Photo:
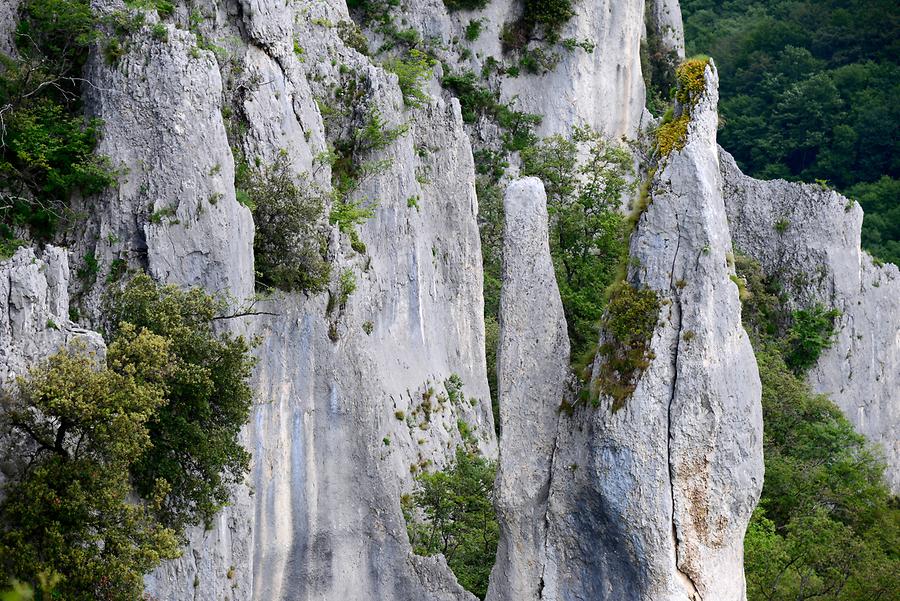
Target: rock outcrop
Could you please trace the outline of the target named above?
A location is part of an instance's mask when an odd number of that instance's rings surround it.
[[[871,257],[859,248],[863,212],[857,203],[819,185],[790,183],[782,180],[758,181],[743,175],[730,155],[721,150],[720,162],[725,188],[725,199],[736,251],[746,254],[759,262],[766,273],[781,283],[793,309],[808,308],[816,304],[840,310],[841,314],[836,323],[837,335],[833,345],[825,351],[807,376],[814,390],[828,395],[860,432],[883,449],[888,465],[886,476],[892,489],[900,492],[900,273],[894,264],[876,265]]]
[[[603,393],[596,404],[583,403],[566,413],[560,405],[567,397],[565,364],[546,356],[568,350],[554,335],[566,326],[555,305],[555,285],[545,290],[550,263],[543,236],[542,193],[533,181],[515,182],[507,193],[506,253],[498,374],[503,432],[498,507],[504,533],[492,583],[493,599],[744,600],[743,535],[763,485],[761,391],[753,350],[740,322],[740,302],[728,256],[731,250],[715,141],[718,76],[711,62],[705,71],[706,91],[694,102],[684,150],[674,151],[652,180],[650,202],[632,236],[629,283],[655,292],[660,302],[659,320],[651,341],[651,361],[621,410]],[[525,441],[507,441],[507,426],[516,433],[530,422],[529,454],[522,458]],[[599,379],[603,360],[599,354],[592,377]],[[553,443],[545,434],[558,421]],[[543,320],[534,304],[545,305]]]
[[[70,320],[68,287],[70,276],[67,253],[64,249],[47,245],[38,257],[32,248],[22,247],[9,259],[0,261],[0,359],[0,389],[14,385],[17,378],[26,376],[30,368],[61,349],[82,345],[86,351],[104,352],[105,346],[99,334],[79,327]]]
[[[505,203],[503,285],[500,304],[500,338],[497,358],[498,392],[502,432],[496,506],[502,533],[488,598],[506,601],[540,599],[543,586],[547,528],[547,507],[560,404],[567,394],[566,386],[569,369],[569,341],[548,240],[548,215],[543,184],[536,177],[513,181],[506,190]]]
[[[566,326],[549,250],[546,196],[539,179],[510,182],[505,197],[504,275],[498,364],[501,440],[496,439],[486,374],[481,255],[471,136],[490,147],[500,135],[482,123],[464,126],[460,104],[431,79],[420,107],[408,107],[398,77],[344,39],[356,32],[345,0],[198,0],[177,5],[164,24],[149,10],[142,26],[126,34],[123,55],[113,64],[96,48],[86,66],[85,107],[105,124],[98,152],[110,156],[121,178],[116,188],[80,202],[87,220],[65,234],[74,269],[86,275],[71,279],[65,249],[23,250],[0,264],[0,386],[75,339],[102,352],[102,338],[69,320],[70,299],[82,308],[82,324],[100,324],[103,288],[131,269],[148,270],[156,279],[223,295],[248,315],[220,326],[259,339],[253,415],[242,436],[254,459],[249,478],[208,530],[193,530],[183,556],[146,577],[148,595],[161,600],[471,600],[441,558],[413,555],[399,503],[419,472],[448,465],[467,430],[483,456],[500,459],[496,488],[501,537],[488,600],[743,601],[742,536],[762,486],[760,383],[752,350],[740,320],[740,304],[729,257],[733,245],[793,283],[796,303],[821,302],[842,310],[840,335],[810,375],[814,387],[833,396],[860,430],[886,447],[897,487],[900,283],[896,266],[875,266],[859,248],[860,209],[830,191],[745,178],[716,146],[717,73],[711,62],[704,73],[705,89],[694,101],[685,146],[664,159],[649,185],[650,202],[633,232],[627,283],[655,294],[660,306],[648,365],[621,409],[602,393],[596,403],[576,401]],[[613,138],[636,136],[647,121],[640,45],[651,33],[664,50],[684,57],[678,0],[576,2],[578,14],[562,30],[562,38],[593,43],[565,50],[544,74],[490,75],[501,102],[544,116],[538,134],[569,134],[574,126],[589,125]],[[295,180],[321,193],[331,275],[327,293],[256,292],[253,213],[239,201],[234,175],[242,160],[252,167],[271,165],[282,156]],[[457,74],[505,60],[498,34],[521,14],[518,0],[493,0],[482,10],[449,12],[442,0],[423,0],[395,10]],[[340,136],[359,135],[361,113],[376,116],[398,136],[370,153],[353,198],[372,211],[354,240],[328,217],[337,195],[327,157]],[[10,50],[16,1],[0,6],[0,51]],[[130,10],[122,0],[92,0],[101,13]],[[482,34],[461,52],[466,27],[479,19]],[[785,236],[775,235],[772,223],[783,218],[791,223]],[[591,387],[597,389],[604,359],[597,357]],[[373,26],[364,33],[380,45],[386,34]],[[352,89],[351,107],[336,99]]]

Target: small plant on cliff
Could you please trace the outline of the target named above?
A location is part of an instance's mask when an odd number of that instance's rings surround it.
[[[677,117],[667,111],[656,133],[657,137],[659,154],[664,157],[669,155],[673,150],[682,150],[687,140],[687,132],[691,116],[692,108],[705,89],[705,70],[709,61],[708,57],[699,56],[687,60],[677,67],[675,75],[677,86],[675,95],[680,113]]]
[[[598,351],[602,359],[598,383],[601,391],[613,398],[612,411],[618,411],[635,390],[639,378],[654,357],[650,345],[658,320],[660,305],[656,292],[650,289],[639,289],[624,281],[613,289],[601,328],[603,341]]]
[[[238,197],[247,205],[253,208],[255,228],[254,247],[255,267],[258,285],[290,291],[295,290],[314,294],[324,290],[329,280],[330,266],[325,257],[327,245],[325,227],[323,194],[310,185],[304,177],[292,174],[286,153],[281,152],[273,164],[254,170],[244,161],[239,161],[235,178]]]
[[[429,78],[431,78],[436,61],[425,53],[415,49],[411,49],[404,58],[393,59],[384,64],[386,69],[396,74],[398,78],[398,84],[403,95],[404,102],[407,106],[417,108],[423,106],[429,97],[423,88]]]
[[[496,467],[493,463],[459,446],[456,451],[455,461],[444,470],[431,473],[423,472],[416,476],[416,489],[412,495],[404,495],[401,501],[409,538],[415,553],[427,556],[442,553],[462,586],[482,599],[486,596],[489,575],[494,562],[499,535],[493,504]]]

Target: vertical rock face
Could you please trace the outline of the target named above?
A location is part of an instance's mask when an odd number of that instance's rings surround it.
[[[497,483],[498,497],[496,505],[502,530],[499,549],[491,580],[490,599],[520,601],[541,598],[547,524],[545,520],[560,403],[565,396],[569,359],[569,340],[549,248],[546,197],[542,182],[536,178],[527,178],[510,183],[504,199],[505,214],[503,284],[500,303],[501,331],[497,358],[498,388],[502,433]]]
[[[795,184],[780,180],[765,182],[743,176],[730,155],[721,150],[721,166],[725,187],[725,198],[736,250],[759,261],[765,272],[781,283],[795,308],[805,308],[817,303],[842,311],[835,325],[838,332],[832,347],[826,350],[807,377],[816,391],[827,394],[841,409],[857,430],[883,449],[888,463],[887,478],[892,490],[900,491],[900,328],[900,273],[894,264],[876,265],[870,256],[860,249],[861,210],[858,204],[818,185]]]
[[[673,565],[648,598],[740,600],[745,596],[743,577],[743,534],[761,490],[763,478],[761,388],[752,347],[739,319],[741,312],[737,286],[729,279],[735,274],[727,258],[731,250],[716,145],[718,78],[711,60],[705,70],[705,91],[694,101],[684,149],[673,151],[651,185],[651,201],[632,238],[632,282],[657,291],[663,306],[652,347],[656,356],[620,416],[611,414],[607,422],[613,432],[625,433],[616,422],[645,417],[660,424],[664,439],[649,443],[657,448],[650,456],[664,459],[664,469],[654,463],[652,473],[663,473],[671,493],[671,540],[662,539]],[[652,386],[656,377],[661,377],[664,387]],[[624,450],[634,444],[623,438]]]
[[[684,37],[682,17],[678,0],[648,0],[647,7],[648,22],[647,23],[648,35],[655,35],[661,50],[665,52],[674,54],[676,58],[684,59],[685,55],[684,44]]]
[[[66,251],[48,246],[39,256],[29,248],[0,263],[0,385],[7,385],[30,365],[77,339],[102,352],[102,339],[68,321],[69,290],[97,321],[103,285],[125,266],[146,269],[158,279],[222,294],[258,313],[223,326],[259,338],[255,406],[243,440],[254,456],[250,477],[209,530],[193,530],[183,557],[147,576],[147,592],[159,600],[471,600],[441,559],[412,555],[399,502],[420,470],[447,465],[461,441],[464,421],[484,456],[497,457],[485,367],[481,256],[473,159],[458,101],[431,98],[415,111],[405,106],[398,79],[342,41],[337,24],[350,19],[345,0],[200,0],[189,4],[205,17],[190,32],[165,24],[166,36],[152,35],[155,13],[128,38],[127,53],[113,66],[96,51],[87,66],[86,108],[105,123],[99,152],[109,156],[121,172],[120,186],[82,204],[90,219],[68,237],[75,262],[91,255],[100,267],[95,279],[69,279]],[[628,283],[654,291],[662,302],[651,346],[654,356],[623,408],[613,411],[611,399],[573,406],[566,325],[549,250],[546,195],[533,177],[511,183],[505,195],[505,251],[498,370],[502,438],[496,491],[501,538],[487,598],[499,601],[601,600],[742,601],[742,537],[762,484],[760,385],[728,259],[733,244],[791,282],[798,304],[819,301],[843,310],[839,338],[809,376],[815,387],[832,395],[863,433],[884,444],[892,461],[891,482],[898,488],[898,396],[900,388],[900,277],[894,266],[876,267],[859,249],[860,209],[829,191],[745,178],[715,145],[717,74],[710,63],[704,91],[693,107],[685,147],[667,158],[650,186],[651,201],[632,238]],[[361,253],[332,225],[327,254],[334,270],[329,293],[278,293],[254,300],[253,214],[236,200],[234,151],[264,166],[285,155],[296,180],[312,182],[331,199],[331,168],[314,159],[329,148],[327,116],[348,72],[366,83],[358,101],[378,110],[387,127],[409,129],[367,159],[389,167],[361,183],[359,198],[369,199],[375,215],[357,228],[367,250]],[[678,0],[583,0],[561,37],[594,42],[595,49],[567,51],[547,74],[504,78],[499,91],[518,110],[544,114],[540,134],[569,134],[574,125],[590,125],[612,137],[636,134],[644,116],[640,40],[650,30],[665,50],[684,56]],[[502,57],[498,34],[521,10],[516,0],[493,0],[482,12],[448,12],[442,0],[424,0],[404,8],[410,26],[449,45],[473,19],[482,19],[483,31],[469,58],[453,57],[452,68],[479,72],[489,57]],[[10,48],[16,1],[0,6],[0,52]],[[341,301],[338,278],[351,275],[357,289]],[[125,10],[122,0],[93,0],[99,11]],[[455,373],[464,383],[461,397],[450,394],[447,381]],[[773,223],[788,219],[787,235],[774,236]],[[176,12],[186,23],[188,6],[177,2]]]
[[[568,415],[551,408],[566,398],[566,343],[557,337],[566,330],[553,280],[545,237],[541,190],[530,180],[511,184],[506,199],[507,218],[498,374],[503,431],[498,505],[503,535],[492,581],[492,599],[744,600],[743,534],[763,485],[761,387],[752,348],[740,322],[740,303],[728,256],[731,250],[715,144],[717,77],[711,62],[705,73],[706,90],[692,108],[685,149],[673,153],[653,179],[650,204],[632,237],[630,283],[655,291],[662,303],[651,345],[654,357],[622,409],[613,410],[613,399],[601,394],[598,406],[579,405]],[[528,442],[517,440],[525,422],[531,425]],[[546,435],[558,421],[553,444]],[[593,377],[598,378],[602,359],[598,357]]]
[[[32,248],[20,248],[13,257],[0,262],[0,335],[0,388],[13,385],[17,377],[25,376],[31,367],[61,349],[79,343],[89,351],[102,351],[106,347],[99,335],[79,327],[69,320],[69,297],[67,288],[69,279],[68,259],[65,250],[54,246],[46,246],[39,259]]]

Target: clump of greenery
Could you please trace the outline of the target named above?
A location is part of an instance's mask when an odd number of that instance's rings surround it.
[[[603,340],[598,352],[602,359],[598,381],[600,391],[613,398],[612,411],[618,411],[635,390],[639,378],[654,357],[650,345],[658,320],[660,305],[658,295],[652,289],[639,289],[626,282],[622,282],[612,291],[606,313],[602,324]]]
[[[522,151],[522,174],[540,177],[544,183],[548,198],[548,211],[551,217],[550,246],[567,321],[573,357],[580,357],[594,349],[598,338],[597,325],[603,314],[606,300],[603,293],[617,278],[620,265],[627,255],[628,225],[618,209],[622,199],[633,192],[634,186],[627,180],[631,170],[631,159],[626,151],[606,141],[602,136],[588,129],[576,129],[571,140],[556,135]],[[583,158],[579,161],[579,148]]]
[[[253,169],[244,161],[239,162],[236,172],[235,181],[239,199],[253,210],[256,233],[254,239],[255,268],[258,285],[290,291],[296,290],[311,293],[321,292],[327,286],[330,275],[330,264],[326,259],[327,239],[324,227],[324,199],[322,194],[302,178],[296,178],[291,171],[286,153],[281,152],[273,164],[259,169]]]
[[[799,598],[813,598],[831,601],[888,598],[896,587],[896,575],[900,569],[900,511],[883,480],[884,464],[826,395],[815,395],[802,379],[805,362],[791,367],[786,360],[796,348],[797,331],[816,348],[830,340],[831,318],[822,307],[811,309],[797,323],[796,314],[788,311],[776,282],[762,272],[759,264],[739,255],[734,262],[747,288],[741,315],[754,347],[761,379],[764,433],[765,480],[760,503],[751,520],[745,540],[745,567],[749,600],[789,601]]]
[[[687,132],[690,119],[690,113],[686,111],[676,118],[672,118],[668,121],[664,120],[657,130],[656,134],[659,153],[663,156],[667,156],[674,150],[682,150],[687,140]]]
[[[785,355],[785,362],[796,374],[802,374],[816,364],[822,352],[832,346],[836,334],[835,320],[841,316],[841,312],[836,309],[829,310],[818,304],[810,308],[794,311],[792,315],[792,323],[787,333],[785,340],[787,347]]]
[[[70,197],[75,193],[89,195],[103,190],[113,182],[112,173],[104,159],[94,154],[99,134],[99,121],[83,119],[81,108],[80,76],[90,45],[98,38],[97,22],[87,0],[26,0],[19,6],[21,19],[14,35],[19,58],[0,56],[0,109],[3,113],[0,134],[0,238],[11,238],[24,228],[37,237],[49,237],[66,213]]]
[[[228,501],[231,488],[242,481],[249,467],[249,454],[240,444],[239,433],[249,416],[253,394],[246,382],[255,363],[250,354],[250,343],[240,336],[213,332],[213,321],[227,315],[228,307],[225,301],[214,298],[199,289],[182,290],[173,285],[159,286],[147,275],[138,275],[110,296],[107,312],[112,340],[116,340],[131,328],[152,333],[166,340],[170,349],[165,377],[166,403],[154,412],[146,424],[153,443],[130,467],[131,478],[137,492],[145,498],[158,500],[156,512],[161,522],[179,531],[188,524],[209,523],[217,511]]]
[[[426,54],[416,49],[410,49],[404,58],[391,59],[384,64],[385,68],[398,76],[398,84],[401,90],[406,106],[417,108],[423,106],[429,97],[422,87],[432,75],[436,61]]]
[[[687,141],[687,132],[691,116],[692,108],[705,89],[705,70],[709,60],[708,57],[695,57],[685,61],[677,67],[675,74],[677,85],[675,97],[678,102],[678,108],[680,112],[677,117],[672,113],[667,112],[656,132],[658,153],[663,157],[667,156],[674,150],[682,150]]]
[[[422,472],[416,476],[416,491],[411,495],[404,495],[401,502],[409,536],[414,552],[420,555],[443,554],[461,585],[481,599],[485,598],[490,572],[494,562],[499,536],[499,530],[493,506],[496,468],[495,464],[459,446],[456,451],[455,461],[444,470],[432,473]]]
[[[445,5],[450,11],[465,10],[478,10],[484,8],[490,0],[443,0]]]
[[[482,21],[479,19],[473,20],[468,23],[465,29],[465,39],[468,41],[476,41],[480,36],[482,28]]]
[[[337,27],[339,37],[347,46],[356,50],[361,54],[365,55],[369,55],[369,47],[367,39],[357,24],[351,21],[340,21]]]
[[[409,131],[408,125],[404,124],[392,127],[384,120],[378,108],[367,101],[364,81],[354,75],[343,78],[342,84],[335,89],[336,108],[320,102],[327,132],[334,141],[332,149],[317,156],[315,162],[330,164],[332,185],[334,191],[329,221],[350,237],[352,248],[362,254],[366,252],[365,244],[360,240],[355,227],[364,222],[373,215],[376,202],[355,198],[361,182],[386,170],[392,164],[390,159],[371,160],[371,154],[386,149]]]
[[[12,399],[8,419],[14,435],[33,444],[32,455],[16,478],[5,485],[5,497],[0,508],[0,562],[8,575],[27,582],[40,572],[56,572],[65,578],[57,585],[61,598],[85,601],[96,599],[132,600],[141,596],[144,575],[164,560],[179,556],[177,532],[154,519],[155,495],[149,497],[151,503],[130,502],[129,468],[152,446],[148,419],[166,403],[166,379],[173,354],[169,340],[125,324],[117,340],[109,346],[105,365],[83,352],[59,352],[19,382],[18,394]],[[163,483],[157,484],[154,493],[165,494]]]

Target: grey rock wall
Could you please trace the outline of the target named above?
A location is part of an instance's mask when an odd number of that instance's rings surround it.
[[[654,357],[623,409],[613,411],[611,398],[601,394],[598,405],[578,404],[572,412],[561,411],[562,400],[569,400],[565,322],[559,307],[546,240],[543,190],[534,180],[515,181],[506,192],[507,215],[498,374],[503,432],[498,507],[503,536],[491,584],[491,599],[745,600],[742,537],[763,486],[761,388],[753,350],[740,322],[740,303],[728,255],[732,246],[726,219],[716,142],[717,73],[711,63],[706,72],[706,91],[693,108],[686,146],[666,159],[652,181],[650,205],[639,220],[631,242],[630,283],[656,291],[661,301],[659,320],[651,345]],[[597,379],[602,359],[599,355],[593,371]]]
[[[725,185],[725,198],[735,249],[759,261],[765,272],[783,284],[794,308],[806,308],[817,303],[840,310],[842,314],[836,324],[838,332],[833,346],[825,351],[807,378],[816,391],[827,394],[861,433],[882,449],[888,464],[886,477],[893,491],[900,491],[900,319],[900,273],[894,264],[877,265],[859,246],[863,212],[857,203],[818,185],[797,184],[779,180],[764,182],[744,176],[728,153],[721,151],[720,163]],[[775,227],[780,221],[787,227],[780,233]]]
[[[506,190],[505,200],[503,284],[500,303],[500,338],[497,359],[498,395],[502,432],[499,469],[496,483],[498,520],[501,525],[501,536],[488,599],[518,601],[542,599],[547,527],[547,505],[560,404],[567,393],[566,386],[569,368],[569,340],[549,248],[546,197],[541,180],[532,177],[512,182]]]

